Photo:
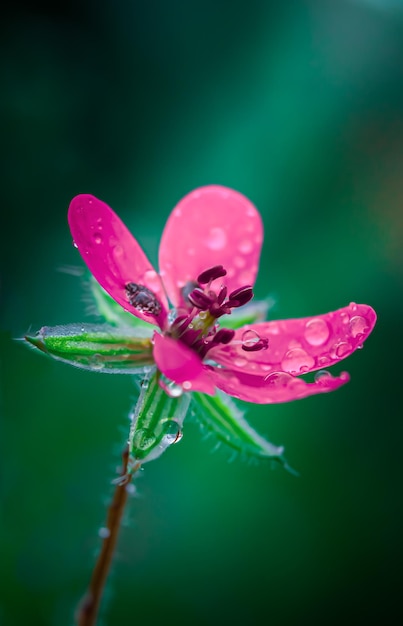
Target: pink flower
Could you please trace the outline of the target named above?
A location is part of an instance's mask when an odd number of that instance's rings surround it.
[[[92,274],[109,295],[127,311],[157,327],[153,337],[153,356],[157,367],[164,376],[186,391],[199,391],[213,395],[216,387],[239,399],[256,403],[272,403],[288,401],[334,390],[350,380],[347,372],[335,377],[326,372],[317,371],[335,364],[361,347],[375,325],[376,315],[372,308],[366,305],[353,304],[333,312],[313,317],[253,323],[235,331],[218,325],[221,318],[249,301],[253,296],[252,288],[257,274],[263,234],[262,220],[254,205],[239,192],[220,186],[207,186],[195,190],[183,198],[171,213],[162,236],[159,252],[160,274],[156,272],[137,242],[116,214],[103,202],[90,195],[79,195],[71,201],[68,217],[74,242]],[[298,375],[316,371],[316,382],[308,382]],[[168,298],[174,308],[169,310]]]

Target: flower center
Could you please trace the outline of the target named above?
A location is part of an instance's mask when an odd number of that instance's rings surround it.
[[[220,344],[228,344],[234,338],[235,330],[224,328],[220,329],[217,321],[222,315],[231,314],[232,309],[242,306],[253,298],[253,291],[250,285],[239,288],[229,293],[227,287],[223,284],[213,287],[212,283],[218,279],[224,277],[227,273],[222,264],[206,270],[199,275],[196,282],[188,282],[182,290],[182,294],[187,304],[187,311],[178,315],[169,328],[168,334],[182,342],[195,351],[203,358],[211,348]],[[242,349],[249,351],[261,350],[267,348],[267,343],[258,337],[254,336],[252,341],[242,341]]]

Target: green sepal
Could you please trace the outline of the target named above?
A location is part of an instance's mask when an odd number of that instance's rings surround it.
[[[187,413],[190,402],[190,395],[177,388],[178,397],[171,397],[161,387],[158,382],[160,374],[155,368],[151,368],[141,385],[140,395],[130,417],[132,421],[129,438],[129,451],[133,460],[143,463],[156,459],[171,445],[178,442],[182,435],[182,425]]]
[[[153,364],[151,335],[137,328],[137,336],[133,336],[133,329],[93,324],[71,324],[51,327],[42,327],[35,336],[26,335],[25,339],[32,345],[55,359],[83,369],[106,373],[119,373],[136,374],[142,372],[146,366]]]
[[[242,412],[226,394],[218,391],[215,396],[210,396],[196,392],[192,393],[192,408],[196,417],[208,433],[212,433],[218,441],[224,443],[235,451],[249,457],[267,458],[285,463],[282,455],[285,448],[273,445],[258,434],[245,420]]]
[[[239,308],[232,311],[230,315],[225,315],[219,319],[220,327],[223,327],[236,330],[236,329],[241,328],[246,325],[265,321],[267,317],[267,313],[272,303],[269,299],[259,301],[253,301]]]
[[[151,324],[124,310],[121,305],[116,302],[101,286],[91,274],[88,275],[87,283],[90,295],[94,304],[97,315],[102,317],[108,323],[118,326],[140,328],[138,327],[152,328]]]

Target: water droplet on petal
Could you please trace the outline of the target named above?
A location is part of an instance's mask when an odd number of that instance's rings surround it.
[[[341,312],[340,316],[343,324],[347,324],[349,321],[349,317],[348,313],[344,311],[345,312]]]
[[[336,357],[338,358],[342,358],[344,357],[352,351],[352,347],[350,343],[346,342],[341,342],[334,347]]]
[[[224,248],[227,242],[227,236],[223,228],[219,227],[213,227],[210,231],[207,241],[207,245],[210,249],[215,250],[220,250]]]
[[[251,252],[253,248],[253,244],[251,240],[247,239],[241,241],[238,247],[238,250],[243,254],[247,254]]]
[[[331,360],[329,356],[323,355],[318,358],[318,364],[320,365],[324,365],[328,363],[330,363]]]
[[[350,333],[353,338],[356,338],[360,336],[365,334],[365,332],[369,327],[367,320],[361,316],[355,316],[351,318],[349,327]]]
[[[120,244],[116,244],[113,249],[113,254],[116,259],[120,259],[123,255],[123,249],[121,245]]]
[[[101,244],[103,240],[102,237],[102,236],[99,232],[95,232],[93,235],[94,242],[97,244]]]
[[[192,382],[190,381],[184,381],[182,385],[183,389],[186,391],[190,390],[192,387]]]
[[[284,355],[281,364],[282,369],[288,372],[295,374],[305,372],[312,368],[315,364],[314,358],[303,350],[299,348],[294,349],[290,350]]]
[[[330,334],[330,330],[328,325],[326,321],[320,318],[314,318],[309,320],[306,324],[304,334],[305,339],[310,345],[315,346],[320,346],[324,344],[328,339]]]
[[[356,311],[357,309],[357,304],[355,302],[351,302],[349,305],[349,307],[352,311]]]
[[[243,257],[237,256],[235,258],[234,256],[233,262],[234,266],[240,269],[241,269],[245,266],[246,262],[246,261]]]
[[[269,372],[272,368],[272,366],[267,364],[260,364],[260,366],[261,370],[265,372]]]
[[[279,387],[284,387],[288,386],[290,382],[293,378],[291,375],[284,372],[274,372],[267,375],[264,379],[266,385],[278,388]]]
[[[238,357],[234,360],[234,365],[237,367],[241,368],[247,365],[247,360],[246,358]]]
[[[132,444],[134,453],[138,450],[145,451],[152,447],[156,442],[156,438],[152,431],[148,429],[139,429],[134,435]]]
[[[291,340],[288,345],[289,350],[290,349],[295,348],[301,348],[301,343],[295,340]]]
[[[249,271],[246,271],[242,272],[239,278],[239,282],[243,285],[252,285],[254,281],[254,278],[251,272]],[[229,271],[228,274],[229,276]]]

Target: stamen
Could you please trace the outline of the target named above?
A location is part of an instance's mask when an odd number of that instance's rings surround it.
[[[264,350],[268,349],[269,340],[266,338],[261,338],[259,334],[253,329],[248,329],[243,333],[242,338],[242,344],[241,348],[245,351],[249,352]],[[249,334],[249,338],[244,338],[248,336]]]
[[[222,328],[214,335],[213,340],[212,340],[214,344],[228,344],[233,338],[236,332],[232,329]]]
[[[226,286],[222,286],[218,294],[217,299],[218,304],[220,304],[221,305],[225,299],[227,294],[227,288]]]
[[[229,303],[231,303],[231,306],[238,306],[238,307],[242,306],[248,302],[253,298],[253,290],[251,286],[246,286],[239,288],[230,293],[229,298]],[[236,301],[238,303],[237,305],[233,304],[233,301]]]
[[[189,295],[194,289],[198,287],[198,283],[194,281],[188,281],[181,290],[182,295],[184,300],[186,301],[187,300]]]
[[[208,310],[211,305],[213,301],[208,295],[204,293],[201,289],[197,288],[192,291],[188,296],[188,299],[192,305],[202,310]]]
[[[146,286],[130,282],[125,285],[126,295],[129,303],[139,311],[148,314],[158,316],[161,312],[161,305],[152,291]]]
[[[205,284],[209,283],[217,278],[225,276],[227,272],[222,265],[218,265],[204,271],[198,276],[197,280],[199,284]]]

